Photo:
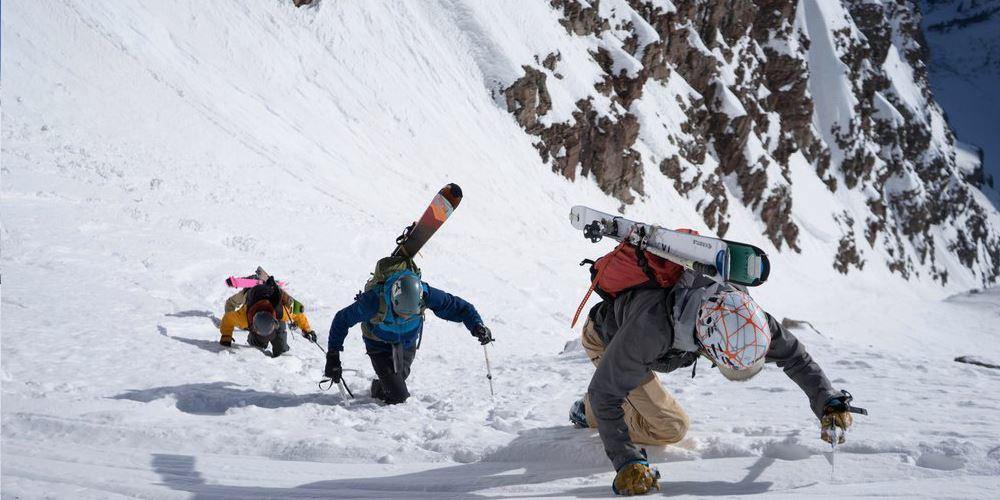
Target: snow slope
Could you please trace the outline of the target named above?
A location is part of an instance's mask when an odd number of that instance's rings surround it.
[[[2,495],[13,498],[79,498],[584,497],[608,495],[612,473],[595,434],[567,426],[567,407],[583,393],[592,371],[567,324],[587,284],[579,260],[611,249],[582,240],[565,221],[569,207],[580,202],[607,209],[619,205],[588,182],[572,183],[548,171],[521,129],[489,93],[488,78],[509,63],[491,56],[484,39],[510,53],[532,33],[531,19],[552,14],[543,2],[464,5],[460,2],[326,2],[301,10],[284,1],[72,2],[4,2],[2,16],[2,294]],[[774,254],[774,278],[754,294],[771,313],[812,323],[796,330],[837,385],[849,389],[868,410],[837,454],[834,475],[805,400],[776,368],[736,386],[703,366],[696,377],[677,372],[661,378],[694,418],[691,436],[677,446],[649,450],[663,472],[665,495],[985,497],[1000,476],[999,371],[951,362],[959,354],[1000,361],[1000,293],[961,294],[964,283],[904,282],[878,267],[845,278],[810,258],[809,245],[833,245],[818,233],[805,236],[803,255]],[[322,353],[295,336],[288,354],[274,360],[245,345],[223,350],[215,326],[228,292],[222,278],[248,272],[259,264],[290,283],[290,291],[305,303],[322,342],[332,315],[354,297],[373,265],[440,186],[452,180],[463,186],[467,198],[419,261],[429,282],[474,302],[499,339],[490,350],[498,396],[489,398],[480,348],[462,327],[431,318],[414,370],[408,404],[383,408],[366,396],[371,372],[357,331],[349,338],[343,361],[358,399],[348,403],[315,387],[323,365]],[[665,181],[627,213],[635,218],[704,229],[691,201],[671,198]],[[729,238],[759,241],[756,228],[732,228]]]

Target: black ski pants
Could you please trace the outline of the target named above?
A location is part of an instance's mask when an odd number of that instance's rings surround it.
[[[397,360],[393,360],[393,351],[375,350],[366,350],[378,379],[372,384],[372,397],[382,400],[387,404],[397,404],[405,402],[409,395],[406,383],[410,370],[411,365],[415,357],[416,349],[405,350],[397,348],[396,353]]]

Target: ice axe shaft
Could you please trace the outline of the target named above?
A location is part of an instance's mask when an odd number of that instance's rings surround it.
[[[337,383],[340,394],[344,400],[352,399],[355,397],[342,377],[341,380]],[[325,378],[319,382],[319,387],[324,391],[329,389],[333,383],[332,379]],[[327,351],[315,341],[310,342],[318,347],[325,355]],[[325,389],[323,384],[329,382],[330,384]]]
[[[346,384],[343,379],[337,384],[341,395],[344,400],[353,399],[354,397],[350,390]]]
[[[825,428],[825,432],[830,439],[830,444],[831,448],[828,456],[828,460],[831,465],[831,482],[835,481],[835,460],[837,448],[846,431],[846,430],[839,427],[834,423],[832,423]]]

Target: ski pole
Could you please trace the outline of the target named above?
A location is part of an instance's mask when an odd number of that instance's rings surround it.
[[[487,380],[488,378],[491,394],[491,399],[495,396],[492,379],[492,375],[490,363],[487,349],[485,343],[483,346],[484,352],[484,356],[486,365],[487,373]]]

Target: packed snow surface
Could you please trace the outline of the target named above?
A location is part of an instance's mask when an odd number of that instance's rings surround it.
[[[2,5],[2,157],[2,493],[5,498],[327,498],[608,497],[613,474],[595,432],[570,427],[567,409],[585,390],[593,369],[568,325],[589,278],[579,261],[611,250],[610,242],[588,243],[567,223],[568,208],[580,203],[611,211],[619,205],[586,179],[573,183],[551,173],[491,90],[490,81],[518,69],[504,56],[563,41],[533,38],[531,19],[553,15],[545,2],[327,2],[300,10],[283,1],[73,2],[19,0]],[[837,243],[804,209],[802,254],[776,253],[750,222],[731,231],[730,238],[754,242],[772,252],[773,278],[753,293],[774,316],[802,321],[793,328],[833,381],[868,409],[833,456],[799,390],[774,366],[747,383],[729,383],[703,363],[695,378],[686,369],[660,378],[694,419],[690,435],[676,446],[649,449],[667,496],[982,498],[994,495],[1000,473],[1000,371],[952,361],[960,355],[1000,361],[1000,291],[969,293],[970,283],[905,282],[874,265],[845,279],[814,251]],[[355,400],[318,389],[324,355],[299,336],[291,337],[291,351],[275,360],[248,346],[240,333],[233,349],[220,347],[216,325],[229,292],[222,280],[262,266],[290,284],[324,343],[331,318],[361,288],[376,259],[391,250],[394,239],[447,181],[462,185],[466,199],[419,259],[428,283],[474,302],[498,341],[489,347],[497,395],[490,398],[481,346],[459,325],[429,318],[404,406],[379,406],[367,394],[372,372],[356,329],[348,340],[343,358]],[[625,212],[630,218],[705,230],[691,203],[674,195],[665,181],[650,183],[648,196]],[[803,190],[816,187],[803,175]]]

